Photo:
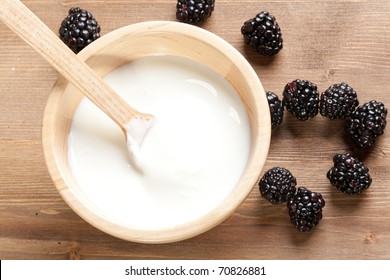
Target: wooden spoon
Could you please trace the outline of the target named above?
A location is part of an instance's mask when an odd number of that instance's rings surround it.
[[[79,59],[44,23],[22,3],[18,0],[0,0],[0,18],[6,25],[23,39],[39,53],[58,71],[69,81],[106,114],[120,126],[125,135],[132,162],[135,163],[134,154],[139,147],[145,136],[152,124],[153,116],[148,114],[141,113],[132,108],[121,98],[113,91],[111,87],[84,62]]]

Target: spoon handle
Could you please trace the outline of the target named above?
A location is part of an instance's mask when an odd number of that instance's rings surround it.
[[[22,3],[18,0],[0,0],[0,18],[6,25],[23,39],[39,53],[59,72],[89,99],[111,118],[125,131],[128,123],[133,119],[149,118],[149,115],[144,115],[132,108],[107,85],[86,63],[82,61],[32,12]]]

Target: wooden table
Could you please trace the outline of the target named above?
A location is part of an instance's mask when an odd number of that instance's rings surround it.
[[[0,22],[0,259],[310,259],[390,259],[390,127],[371,150],[365,153],[355,150],[344,137],[342,121],[334,121],[318,116],[308,122],[300,122],[287,114],[281,127],[274,131],[265,170],[280,165],[293,172],[300,185],[322,193],[325,199],[324,218],[316,229],[308,233],[298,232],[290,223],[285,205],[273,206],[261,197],[257,187],[230,218],[210,231],[192,239],[171,244],[157,245],[137,244],[120,240],[95,229],[72,211],[58,194],[46,169],[41,146],[41,127],[45,103],[58,74],[53,68]],[[266,90],[274,91],[280,95],[286,83],[298,78],[314,81],[322,91],[334,83],[345,81],[356,90],[362,103],[375,99],[384,102],[390,108],[389,80],[390,76],[390,2],[386,0],[334,1],[327,0],[253,1],[217,0],[216,8],[212,16],[202,27],[222,37],[242,52],[257,72]],[[24,0],[25,4],[56,32],[70,7],[78,4],[92,12],[102,27],[102,35],[122,26],[148,20],[175,20],[175,0],[139,1],[113,1]],[[262,10],[267,10],[275,15],[283,33],[284,49],[274,58],[261,57],[249,49],[245,48],[240,30],[243,22]],[[349,196],[338,191],[326,180],[326,173],[332,165],[333,154],[351,152],[360,156],[369,168],[373,181],[372,186],[361,195]]]

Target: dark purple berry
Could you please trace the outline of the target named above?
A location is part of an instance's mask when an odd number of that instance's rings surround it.
[[[257,16],[246,21],[243,25],[241,29],[241,33],[243,34],[245,44],[251,47],[260,54],[270,56],[277,54],[283,47],[283,41],[282,37],[281,30],[274,16],[269,14],[267,11],[263,11],[256,15]]]
[[[332,185],[344,193],[349,194],[356,194],[360,193],[365,190],[371,185],[372,181],[369,173],[369,169],[360,161],[355,157],[348,153],[346,154],[336,154],[333,159],[334,165],[327,173],[327,177]]]
[[[296,190],[296,178],[292,175],[290,171],[284,168],[278,167],[274,167],[266,172],[262,178],[259,183],[259,188],[261,195],[273,204],[279,204],[291,199],[294,194]]]
[[[322,93],[320,99],[320,107],[319,105],[321,115],[331,119],[344,119],[352,114],[355,110],[359,103],[356,92],[346,83],[342,83],[338,84],[335,84]]]
[[[382,135],[386,126],[387,109],[385,107],[383,103],[379,102],[373,100],[358,107],[354,113],[347,119],[345,129],[347,134],[351,137],[353,142],[360,148],[367,148],[372,146],[375,142],[376,138]]]
[[[287,84],[284,89],[283,94],[283,104],[288,112],[289,112],[293,115],[298,119],[302,121],[306,121],[312,118],[318,114],[319,95],[316,84],[306,80],[301,80],[297,79]]]
[[[318,225],[318,224],[322,218],[322,209],[325,205],[325,201],[320,193],[313,192],[308,189],[304,187],[299,187],[296,194],[292,199],[288,201],[287,206],[291,222],[299,231],[304,232],[309,231]]]
[[[91,13],[86,10],[76,7],[69,9],[68,15],[62,22],[59,30],[59,34],[61,39],[73,52],[77,53],[79,52],[88,45],[100,37],[100,27],[95,19]]]
[[[199,25],[203,23],[206,19],[210,17],[214,9],[215,4],[215,0],[178,0],[176,7],[176,18],[181,22]]]
[[[266,94],[269,106],[270,111],[272,128],[275,128],[281,124],[283,120],[284,111],[284,107],[281,100],[279,98],[275,93],[268,91]]]

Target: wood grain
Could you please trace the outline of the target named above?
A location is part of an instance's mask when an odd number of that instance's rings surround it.
[[[112,237],[94,228],[77,216],[62,200],[51,181],[44,162],[41,145],[41,129],[43,112],[48,95],[58,75],[44,60],[0,22],[0,259],[249,259],[390,259],[390,147],[388,130],[368,153],[359,152],[344,139],[342,122],[328,120],[319,116],[306,123],[302,123],[287,115],[282,126],[273,132],[270,150],[265,169],[279,165],[290,169],[297,178],[299,184],[321,192],[325,198],[324,218],[316,229],[309,233],[300,233],[290,225],[285,206],[272,206],[262,199],[256,187],[239,209],[225,222],[200,236],[185,241],[163,245],[145,245],[128,242]],[[375,98],[390,106],[388,87],[390,73],[389,24],[390,3],[385,0],[333,1],[285,0],[273,1],[240,1],[218,0],[212,17],[202,27],[222,37],[243,53],[259,75],[265,88],[280,94],[286,83],[297,78],[308,79],[316,83],[321,91],[334,83],[346,81],[358,92],[361,104]],[[55,32],[70,7],[77,4],[92,11],[102,26],[102,34],[129,24],[149,20],[175,20],[175,0],[144,1],[98,0],[70,1],[70,0],[22,1]],[[325,176],[334,154],[349,151],[359,155],[370,169],[373,180],[372,186],[360,196],[346,196],[330,186]],[[264,58],[244,47],[240,29],[243,22],[262,10],[267,10],[275,15],[281,27],[285,44],[283,50],[274,58]]]

